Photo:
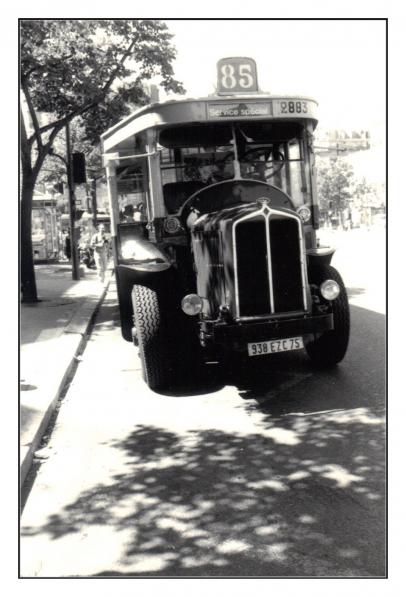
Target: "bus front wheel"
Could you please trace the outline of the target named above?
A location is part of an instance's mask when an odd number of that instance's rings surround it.
[[[156,390],[164,388],[169,383],[169,373],[171,368],[169,365],[169,350],[165,319],[162,307],[160,303],[158,290],[142,285],[135,285],[131,293],[134,316],[135,327],[141,362],[143,378],[151,390]]]

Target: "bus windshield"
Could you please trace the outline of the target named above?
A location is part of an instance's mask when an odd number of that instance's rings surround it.
[[[296,207],[309,202],[309,169],[306,163],[305,136],[302,124],[289,122],[238,122],[230,123],[179,126],[161,131],[159,141],[164,148],[161,154],[161,173],[163,186],[173,183],[195,181],[196,188],[233,179],[245,179],[256,180],[268,183],[278,188],[288,195]]]

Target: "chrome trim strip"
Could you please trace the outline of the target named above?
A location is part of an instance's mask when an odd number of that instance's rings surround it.
[[[298,226],[300,241],[301,260],[302,280],[303,298],[304,310],[308,312],[308,297],[306,289],[307,275],[307,265],[305,255],[306,257],[305,246],[305,240],[303,234],[302,224],[300,218],[298,218]]]
[[[270,217],[270,213],[266,215],[266,234],[267,254],[268,272],[269,286],[270,298],[271,310],[271,314],[274,314],[275,310],[274,299],[273,283],[272,268],[272,263],[271,246],[269,225]],[[271,208],[268,207],[269,213]]]

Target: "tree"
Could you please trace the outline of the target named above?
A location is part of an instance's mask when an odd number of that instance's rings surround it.
[[[358,181],[354,188],[354,192],[359,208],[378,208],[382,207],[382,199],[378,195],[377,189],[377,185],[372,184],[367,182],[366,178],[364,177]]]
[[[337,218],[343,223],[343,212],[348,208],[352,196],[351,191],[352,181],[354,174],[352,165],[344,159],[339,157],[331,157],[328,162],[323,162],[318,165],[318,194],[321,212],[328,213]]]
[[[46,159],[52,152],[53,145],[59,133],[75,118],[81,117],[89,141],[96,144],[100,133],[131,111],[131,107],[143,105],[149,100],[142,83],[154,77],[159,77],[161,85],[168,91],[183,92],[181,84],[173,78],[172,62],[176,54],[171,42],[172,36],[163,22],[155,20],[23,20],[21,24],[21,69],[20,73],[21,99],[20,109],[22,190],[21,197],[21,269],[22,301],[27,302],[37,302],[37,294],[32,251],[31,228],[32,198],[36,182]],[[47,123],[40,120],[43,113],[49,117]]]

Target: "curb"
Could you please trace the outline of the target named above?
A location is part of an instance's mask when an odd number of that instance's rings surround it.
[[[72,339],[71,348],[73,355],[69,358],[67,366],[54,396],[43,413],[34,436],[28,446],[20,446],[19,450],[20,466],[20,487],[22,487],[32,466],[34,455],[38,449],[44,433],[56,408],[58,403],[66,388],[67,382],[73,372],[74,368],[77,364],[76,357],[84,350],[88,340],[89,333],[95,318],[106,295],[111,281],[111,275],[104,287],[102,292],[98,299],[86,299],[65,328],[63,335],[67,334],[66,338]]]

